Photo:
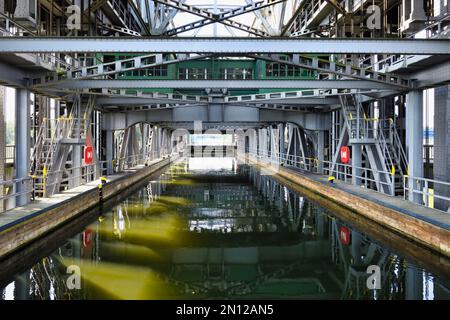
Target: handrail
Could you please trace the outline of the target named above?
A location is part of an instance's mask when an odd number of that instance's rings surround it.
[[[417,194],[421,196],[421,198],[418,203],[415,200],[414,202],[420,205],[442,211],[450,214],[450,197],[435,193],[434,190],[436,190],[436,185],[440,185],[447,189],[450,189],[450,182],[431,179],[425,178],[420,178],[406,175],[403,177],[404,185],[404,199],[406,200],[408,195],[412,195],[414,199],[414,194]],[[446,202],[448,205],[447,209],[436,209],[434,205],[434,199],[438,199]],[[433,199],[433,203],[430,203],[430,195]],[[432,186],[433,188],[433,193],[430,192]]]
[[[46,187],[59,185],[63,182],[69,182],[75,179],[80,179],[85,180],[79,185],[82,185],[96,180],[98,176],[101,176],[107,174],[107,168],[109,161],[98,161],[98,163],[94,163],[57,171],[55,174],[67,173],[67,172],[79,170],[80,172],[77,176],[72,176],[48,183]],[[18,183],[27,183],[28,187],[25,191],[17,192],[11,194],[3,195],[0,194],[0,203],[11,198],[15,198],[25,194],[30,195],[32,201],[36,201],[36,185],[35,187],[36,180],[40,178],[30,174],[29,176],[22,178],[7,180],[0,180],[0,188],[16,185]],[[148,163],[145,159],[142,154],[141,154],[124,157],[120,160],[132,160],[127,163],[129,165],[124,170],[137,165]],[[112,162],[114,170],[114,173],[119,173],[117,164],[119,159],[113,159]],[[4,212],[14,208],[9,208],[0,212]],[[162,158],[168,155],[168,154],[162,156]],[[71,189],[69,188],[65,190]]]
[[[375,177],[380,174],[387,175],[392,175],[392,172],[363,167],[340,163],[334,163],[330,161],[320,160],[313,158],[304,157],[290,155],[277,152],[262,152],[251,148],[247,154],[272,164],[287,166],[285,165],[287,164],[310,173],[331,176],[338,180],[341,180],[347,182],[352,179],[361,180],[361,186],[370,187],[369,183],[373,182],[374,183],[381,186],[388,186],[392,192],[386,193],[374,188],[374,190],[381,193],[393,196],[394,184],[395,180],[393,178],[389,181],[377,181]],[[374,178],[370,178],[369,172],[374,177]],[[286,159],[290,160],[286,164]],[[357,174],[359,170],[361,173]]]

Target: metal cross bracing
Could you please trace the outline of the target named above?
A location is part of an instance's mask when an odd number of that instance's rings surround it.
[[[326,32],[330,32],[328,31],[332,28],[331,27],[330,25],[322,25],[315,28],[309,29],[304,29],[300,31],[292,32],[290,35],[290,37],[301,37],[308,36],[316,34],[317,35],[323,35],[325,31]]]
[[[234,28],[259,36],[269,36],[271,35],[259,29],[248,26],[233,20],[231,18],[254,11],[286,1],[287,0],[278,0],[270,1],[266,0],[257,2],[253,2],[244,6],[236,8],[219,13],[213,13],[208,10],[186,4],[179,1],[169,0],[155,0],[158,2],[174,8],[203,18],[204,19],[165,31],[165,34],[170,36],[198,28],[214,23],[220,23],[226,26]]]
[[[179,10],[165,5],[161,3],[154,1],[145,1],[145,8],[147,21],[151,36],[152,35],[160,35],[164,33],[168,28],[169,24],[173,25],[174,21],[173,20],[179,11]],[[187,0],[180,0],[180,3],[185,3]]]
[[[129,29],[124,27],[120,27],[110,24],[102,23],[97,25],[99,29],[103,29],[101,28],[111,31],[115,33],[118,33],[130,36],[135,36],[137,37],[142,35],[138,32],[134,30]]]

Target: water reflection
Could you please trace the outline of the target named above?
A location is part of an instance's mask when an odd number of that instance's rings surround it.
[[[320,299],[449,299],[449,265],[447,260],[424,250],[429,266],[410,261],[400,252],[396,252],[358,230],[353,225],[340,220],[337,216],[259,172],[232,159],[192,159],[172,165],[168,171],[99,217],[82,232],[65,241],[51,254],[12,278],[0,279],[0,289],[3,299],[127,299],[225,298],[297,298]],[[68,282],[74,274],[66,272],[69,266],[78,266],[81,273],[80,289],[69,289]],[[367,285],[369,266],[378,266],[381,275],[374,283],[378,290],[370,290]]]

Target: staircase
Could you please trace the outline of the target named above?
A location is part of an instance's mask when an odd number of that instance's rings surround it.
[[[364,110],[358,96],[352,95],[339,96],[342,107],[342,111],[348,131],[349,137],[349,145],[363,145],[369,162],[373,178],[377,181],[376,186],[377,190],[381,192],[393,195],[400,195],[403,191],[403,176],[408,166],[406,156],[402,146],[400,138],[392,119],[371,119],[366,117]]]
[[[94,98],[90,96],[86,110],[82,118],[80,117],[81,97],[76,95],[74,98],[72,109],[68,117],[61,117],[57,119],[48,119],[44,118],[39,130],[33,150],[31,163],[33,164],[31,171],[34,177],[34,184],[35,196],[42,197],[47,197],[59,191],[63,177],[68,175],[65,171],[66,167],[73,166],[67,161],[70,152],[74,150],[73,145],[85,144],[86,138],[89,128],[89,122],[94,104]]]

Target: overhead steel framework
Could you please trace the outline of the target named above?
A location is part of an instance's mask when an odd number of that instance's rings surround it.
[[[433,10],[420,0],[413,0],[385,7],[386,1],[292,0],[244,0],[238,5],[217,1],[199,4],[184,0],[156,0],[132,1],[102,0],[89,3],[76,30],[67,30],[65,9],[57,5],[48,13],[49,1],[41,1],[37,21],[4,12],[0,15],[0,83],[18,88],[16,108],[19,112],[16,160],[28,164],[30,157],[27,153],[32,148],[33,172],[41,184],[35,188],[41,195],[79,184],[80,170],[86,170],[82,160],[81,144],[92,138],[98,159],[89,172],[97,178],[106,162],[107,173],[117,172],[129,165],[152,160],[172,152],[171,135],[177,129],[194,130],[199,121],[204,129],[241,129],[248,137],[237,143],[261,159],[340,179],[393,196],[402,195],[419,204],[428,181],[423,180],[423,136],[422,119],[425,89],[448,84],[450,80],[450,49],[448,7],[436,2]],[[438,120],[449,119],[448,90],[435,90]],[[441,155],[433,165],[439,175],[450,182],[450,166],[442,161],[450,152],[436,149]],[[384,6],[379,27],[369,25],[368,6]],[[437,120],[436,136],[441,146],[448,145],[447,128]],[[344,167],[340,160],[340,150],[342,146],[351,147],[351,163]],[[45,128],[34,137],[28,137],[28,112],[32,115],[34,128]],[[30,166],[18,165],[15,178],[27,179]],[[447,194],[450,188],[436,184],[435,195]],[[408,16],[403,8],[411,1],[412,6]],[[70,183],[59,181],[70,176]],[[22,194],[17,203],[27,200]]]
[[[201,37],[193,38],[185,37],[179,38],[143,37],[111,37],[107,38],[101,37],[0,37],[0,53],[146,53],[206,53],[235,54],[281,53],[328,54],[406,54],[429,55],[450,55],[450,40],[446,39],[377,39],[355,38],[226,38],[205,38]]]
[[[233,81],[225,80],[126,80],[114,79],[112,80],[68,80],[61,83],[56,83],[51,87],[55,88],[78,89],[88,88],[97,89],[107,88],[112,89],[131,88],[135,89],[150,88],[172,88],[195,89],[201,89],[208,88],[212,89],[233,88],[237,89],[248,88],[269,88],[274,89],[291,88],[295,89],[299,88],[310,89],[369,89],[389,90],[393,88],[390,84],[378,83],[367,80],[231,80]]]

